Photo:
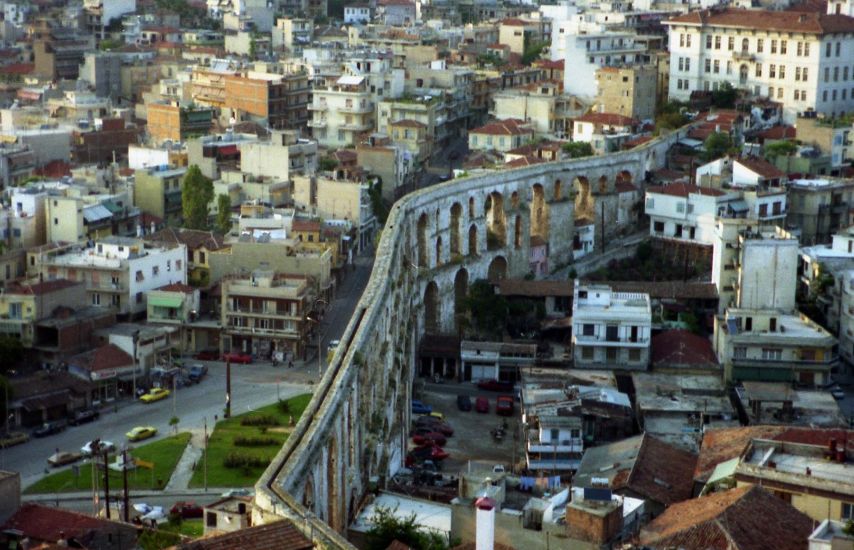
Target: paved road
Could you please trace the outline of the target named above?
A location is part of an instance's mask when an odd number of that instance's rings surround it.
[[[222,417],[225,401],[225,364],[221,362],[205,362],[209,367],[209,375],[199,384],[180,389],[166,400],[146,405],[139,402],[119,402],[117,408],[104,407],[100,420],[77,427],[70,427],[62,433],[39,439],[0,451],[0,469],[21,472],[22,487],[26,487],[45,475],[46,460],[56,449],[77,451],[86,442],[97,437],[110,441],[120,447],[126,440],[125,433],[137,425],[151,425],[158,429],[158,438],[170,433],[169,420],[173,415],[180,418],[179,430],[192,432],[198,436],[207,420],[208,430],[213,427],[215,417]],[[239,414],[298,394],[310,392],[317,379],[317,351],[304,362],[296,362],[293,368],[273,367],[268,363],[255,363],[251,365],[232,365],[232,414]],[[373,265],[373,257],[365,255],[356,258],[354,267],[338,290],[321,323],[321,360],[325,360],[325,348],[329,341],[340,338],[365,287]]]

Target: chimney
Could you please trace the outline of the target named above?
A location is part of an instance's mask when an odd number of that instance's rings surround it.
[[[496,502],[492,499],[488,497],[481,497],[475,502],[476,510],[476,543],[475,550],[494,550],[495,510]]]

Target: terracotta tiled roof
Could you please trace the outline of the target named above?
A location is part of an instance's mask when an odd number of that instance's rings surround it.
[[[636,122],[633,118],[618,114],[612,113],[588,113],[574,119],[577,122],[581,122],[617,126],[630,126]]]
[[[393,126],[399,127],[422,128],[426,128],[426,125],[418,121],[410,119],[405,119],[389,123]]]
[[[694,480],[704,483],[718,464],[739,456],[750,440],[755,438],[770,439],[783,432],[785,428],[781,426],[751,426],[747,427],[709,429],[704,432],[699,454],[694,473]]]
[[[546,160],[533,155],[526,155],[528,156],[521,157],[506,163],[505,162],[505,166],[509,168],[518,168],[522,167],[529,166],[541,163],[546,162]]]
[[[626,193],[638,191],[638,189],[635,185],[630,182],[624,181],[617,181],[615,184],[615,190],[619,193]]]
[[[172,283],[158,288],[155,290],[170,292],[180,292],[186,294],[191,294],[195,291],[194,287],[181,283]]]
[[[756,134],[758,138],[767,139],[794,139],[796,136],[796,129],[791,126],[775,126],[761,131]]]
[[[667,299],[688,300],[692,299],[713,300],[719,298],[714,283],[670,281],[612,281],[608,283],[613,290],[621,292],[640,292],[649,294],[652,299]]]
[[[73,365],[91,372],[110,370],[125,367],[132,366],[133,362],[133,357],[114,344],[108,344],[83,353],[70,358],[68,361],[70,365]]]
[[[527,22],[521,19],[517,18],[508,18],[501,21],[500,23],[504,25],[513,26],[524,26],[528,24]]]
[[[738,9],[730,8],[719,10],[698,10],[667,20],[664,24],[678,24],[697,25],[767,31],[790,32],[813,34],[846,33],[854,32],[854,18],[843,15],[809,12],[776,11],[764,10]]]
[[[29,74],[33,72],[35,65],[32,63],[13,63],[0,67],[0,74],[14,75]]]
[[[573,285],[565,281],[529,280],[519,279],[503,279],[498,282],[497,288],[498,294],[506,296],[513,296],[536,297],[556,296],[569,297],[573,296]]]
[[[807,546],[806,541],[813,529],[813,523],[811,519],[785,502],[758,486],[747,486],[675,504],[642,529],[640,535],[641,544],[658,548],[701,548],[705,550],[757,550],[767,548],[778,550],[803,550]]]
[[[354,163],[357,161],[358,155],[355,151],[348,149],[340,149],[330,154],[341,163],[346,163],[350,162]]]
[[[630,149],[651,141],[653,138],[652,136],[644,135],[623,142],[623,149]]]
[[[709,366],[718,364],[710,341],[687,330],[676,329],[665,331],[653,337],[651,343],[651,361],[653,366],[671,364]]]
[[[30,284],[16,282],[8,285],[5,291],[8,294],[42,295],[47,294],[82,284],[82,283],[65,279],[56,279]]]
[[[565,59],[560,59],[558,60],[539,60],[534,63],[534,66],[541,68],[548,69],[556,69],[563,70],[565,65]]]
[[[647,188],[647,192],[650,193],[687,198],[690,194],[694,194],[708,196],[722,196],[727,194],[721,190],[698,186],[690,184],[677,182],[668,185],[660,186],[651,186]]]
[[[781,171],[772,164],[764,159],[753,157],[745,157],[734,160],[738,163],[764,178],[772,179],[785,177],[785,173]]]
[[[678,448],[645,433],[640,450],[633,466],[626,485],[630,490],[661,504],[668,505],[690,498],[693,490],[693,474],[697,459],[696,455]]]
[[[58,508],[30,503],[26,503],[1,527],[5,530],[17,530],[32,541],[39,541],[54,543],[63,538],[67,540],[71,538],[83,543],[94,533],[120,530],[127,531],[128,537],[134,537],[137,529],[131,525],[98,518],[84,514]]]
[[[321,223],[317,220],[294,219],[292,223],[292,231],[319,231],[321,228]]]
[[[223,534],[206,537],[177,545],[176,548],[180,550],[232,550],[238,548],[242,550],[311,550],[315,548],[314,544],[297,530],[290,521],[285,520],[272,523],[265,524]]]
[[[505,120],[490,122],[485,125],[469,131],[472,133],[477,134],[498,135],[521,135],[533,133],[531,129],[525,125],[524,121],[516,119],[507,119]]]

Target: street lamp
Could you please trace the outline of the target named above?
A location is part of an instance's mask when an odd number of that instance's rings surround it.
[[[132,346],[133,350],[132,357],[133,361],[132,364],[133,365],[132,372],[132,400],[135,400],[137,397],[136,374],[137,368],[137,349],[139,334],[140,330],[135,330],[132,335]]]
[[[322,352],[322,348],[324,335],[318,328],[318,383],[322,375],[323,363]],[[321,322],[319,314],[315,316],[318,318],[312,318],[311,315],[307,315],[305,319],[319,326]],[[328,307],[328,302],[322,299],[316,299],[311,310],[316,311],[318,304],[322,304]]]

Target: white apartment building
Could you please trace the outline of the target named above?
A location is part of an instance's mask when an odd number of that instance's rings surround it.
[[[718,218],[715,230],[715,241],[713,245],[712,280],[718,290],[719,300],[719,311],[723,312],[726,308],[769,309],[792,312],[795,308],[799,246],[798,239],[776,226],[742,218]]]
[[[360,24],[364,25],[370,22],[372,17],[371,10],[372,12],[371,6],[367,3],[362,4],[352,4],[344,6],[344,21],[345,25]]]
[[[184,244],[169,247],[155,246],[140,239],[121,237],[109,237],[96,241],[92,247],[85,248],[75,247],[62,250],[41,260],[40,273],[47,280],[62,278],[85,283],[89,302],[93,306],[114,307],[120,317],[131,317],[146,311],[146,292],[170,284],[187,282],[187,252]]]
[[[322,145],[335,148],[358,144],[358,135],[374,130],[375,108],[367,77],[346,75],[337,79],[334,84],[313,89],[313,101],[308,108],[313,117],[307,125],[312,129],[314,138]]]
[[[651,326],[651,307],[649,295],[644,293],[615,292],[609,286],[600,284],[583,284],[577,278],[575,282],[572,318],[572,343],[575,368],[599,368],[645,370],[649,361]]]
[[[728,82],[757,96],[765,96],[783,104],[785,121],[793,124],[798,113],[812,110],[831,116],[854,111],[854,1],[828,3],[828,13],[750,10],[732,8],[691,12],[664,22],[669,28],[670,62],[669,98],[686,101],[693,90],[714,90]]]
[[[650,57],[646,45],[636,41],[637,35],[624,31],[603,30],[582,34],[564,34],[565,45],[564,50],[565,71],[564,76],[564,92],[590,100],[596,96],[598,89],[595,70],[607,66],[620,66],[650,63]]]
[[[645,200],[645,213],[650,219],[650,237],[669,239],[701,245],[713,245],[715,237],[716,218],[733,211],[741,195],[737,192],[726,192],[722,190],[683,183],[675,183],[665,186],[653,186],[647,188]]]

